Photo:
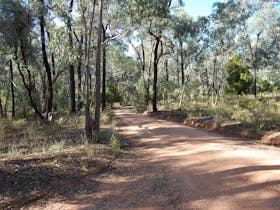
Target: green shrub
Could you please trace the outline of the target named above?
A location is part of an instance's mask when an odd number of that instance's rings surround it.
[[[236,54],[230,59],[228,61],[225,65],[225,70],[226,70],[228,74],[227,81],[227,85],[225,89],[226,93],[231,93],[240,95],[241,94],[248,94],[253,83],[253,79],[251,74],[250,74],[248,66],[244,65],[241,60],[241,56]]]
[[[114,102],[122,102],[122,97],[118,91],[117,87],[113,85],[108,85],[106,88],[106,97],[107,103],[111,105],[112,106]]]

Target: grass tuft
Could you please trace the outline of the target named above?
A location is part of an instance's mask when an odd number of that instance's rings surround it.
[[[109,145],[113,150],[113,154],[115,157],[118,156],[121,151],[121,144],[120,140],[116,134],[112,134],[112,135],[109,141]]]
[[[49,146],[49,150],[52,151],[59,151],[63,149],[64,149],[66,141],[65,143],[65,140],[60,140],[62,141],[53,141],[51,145]]]

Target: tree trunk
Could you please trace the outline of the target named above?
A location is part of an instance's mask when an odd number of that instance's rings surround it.
[[[75,91],[75,78],[74,65],[71,60],[70,62],[71,62],[69,69],[69,86],[70,98],[70,102],[71,106],[70,113],[75,113],[76,111]],[[73,53],[73,37],[72,30],[71,15],[73,7],[73,4],[74,0],[72,0],[70,1],[69,10],[69,14],[67,22],[68,31],[69,45],[71,53]]]
[[[82,18],[84,23],[85,31],[85,66],[86,70],[85,75],[86,97],[85,114],[85,127],[86,135],[87,139],[92,140],[92,132],[93,124],[91,116],[90,107],[91,102],[90,95],[90,67],[89,60],[91,44],[91,37],[92,33],[93,23],[95,12],[95,10],[96,0],[93,0],[92,11],[91,18],[89,26],[89,30],[88,28],[85,16],[85,12],[83,10]]]
[[[169,81],[169,75],[168,62],[168,58],[166,58],[165,62],[165,66],[166,80],[167,84]]]
[[[211,86],[210,88],[209,81],[208,69],[206,66],[205,71],[206,83],[205,81],[206,85],[207,95],[210,96]]]
[[[149,61],[148,76],[147,80],[146,95],[146,101],[147,105],[149,105],[150,99],[150,84],[151,80],[150,80],[152,65],[153,56],[153,52],[151,52]],[[153,44],[151,45],[153,46]],[[153,47],[151,48],[153,49]]]
[[[158,36],[156,39],[154,54],[154,74],[153,91],[153,112],[157,112],[158,111],[157,108],[157,88],[158,72],[158,50],[160,42],[160,38]]]
[[[182,86],[185,82],[184,67],[184,56],[183,47],[183,43],[180,39],[179,44],[180,42],[180,57],[181,55],[180,64],[181,72]]]
[[[42,11],[39,17],[40,23],[41,42],[42,51],[42,55],[44,63],[45,68],[47,75],[48,92],[47,97],[47,111],[46,109],[47,114],[52,111],[53,99],[53,91],[52,80],[52,76],[51,69],[49,64],[46,50],[45,31],[45,26],[44,11],[45,9],[44,0],[41,0]]]
[[[78,80],[77,81],[78,90],[77,105],[77,110],[80,111],[82,107],[81,95],[82,91],[82,84],[81,86],[82,82],[82,49],[83,41],[83,37],[82,35],[80,41],[79,45],[79,49],[80,57],[78,62],[77,71]]]
[[[3,107],[2,102],[2,98],[0,94],[0,110],[1,118],[4,118]]]
[[[180,77],[179,62],[179,54],[177,51],[176,56],[176,73],[177,79],[176,77],[177,81],[177,86],[179,89],[180,85]]]
[[[149,103],[149,74],[146,82],[145,78],[146,64],[146,57],[145,52],[144,43],[141,37],[141,42],[142,58],[142,72],[143,78],[144,88],[146,91],[145,99],[145,103],[148,107]],[[141,59],[141,57],[138,58]]]
[[[7,118],[8,108],[8,103],[10,95],[10,88],[8,88],[6,96],[6,98],[4,106],[4,118]]]
[[[216,106],[218,101],[217,98],[217,94],[218,96],[217,91],[217,68],[216,66],[217,62],[216,57],[213,61],[213,74],[212,78],[213,76],[212,89],[212,105],[215,106]]]
[[[36,115],[40,117],[40,119],[45,120],[46,118],[42,115],[40,103],[38,105],[33,97],[33,93],[38,91],[35,89],[35,85],[33,84],[32,77],[30,70],[28,69],[27,62],[24,50],[23,42],[21,40],[20,44],[20,47],[23,63],[25,67],[28,77],[28,82],[21,68],[20,63],[18,57],[18,48],[16,45],[16,49],[14,54],[15,56],[15,61],[17,65],[17,68],[21,77],[23,83],[26,90],[27,90],[30,101],[30,104],[32,108],[33,108]]]
[[[46,106],[47,104],[46,100],[47,102],[47,91],[46,78],[46,74],[47,73],[43,72],[41,74],[40,72],[42,87],[42,99],[46,101],[45,102],[43,109],[42,107],[42,111],[43,113],[46,112],[47,108]]]
[[[95,140],[97,141],[99,140],[100,124],[100,98],[101,94],[100,96],[101,77],[101,63],[102,43],[102,29],[103,9],[103,0],[100,0],[99,22],[98,25],[98,37],[96,55],[96,72],[95,95],[96,99],[95,104],[95,126],[94,124]]]
[[[52,72],[54,76],[56,74],[55,69],[55,63],[54,54],[55,53],[51,52],[51,60]],[[49,31],[47,31],[47,34],[49,42],[51,41],[51,37]]]
[[[12,102],[12,118],[15,118],[15,98],[14,87],[14,83],[13,85],[14,80],[13,69],[12,60],[10,60],[10,74],[11,86]]]
[[[103,49],[103,53],[102,51],[103,55],[102,58],[103,60],[102,65],[103,63],[102,72],[102,110],[103,112],[106,108],[106,46],[104,43]],[[105,30],[101,30],[103,31],[103,44],[106,40],[106,32]]]
[[[253,93],[256,98],[257,96],[257,71],[254,65],[253,66],[253,72],[254,70],[253,77]]]

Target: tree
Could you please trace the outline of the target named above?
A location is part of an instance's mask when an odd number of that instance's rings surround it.
[[[82,0],[80,4],[82,12],[82,21],[84,25],[85,43],[84,55],[85,63],[85,90],[86,94],[85,115],[85,130],[87,139],[92,140],[93,138],[93,121],[91,115],[90,107],[91,103],[90,92],[90,64],[91,44],[91,39],[93,28],[93,22],[95,14],[95,12],[96,0],[93,0],[91,5],[92,9],[90,15],[90,20],[89,25],[86,19],[86,6]]]
[[[102,30],[103,10],[103,0],[100,0],[99,7],[99,13],[98,32],[97,48],[96,53],[96,74],[95,93],[95,116],[94,133],[96,141],[100,140],[99,139],[100,125],[100,114],[101,96],[100,92],[101,84],[101,64],[102,44]]]
[[[153,86],[153,112],[157,112],[157,97],[158,95],[157,91],[158,73],[158,66],[160,59],[164,54],[163,51],[163,47],[162,43],[163,33],[169,23],[170,12],[170,8],[173,0],[164,1],[166,0],[156,1],[148,1],[148,2],[140,0],[135,2],[138,4],[138,15],[145,20],[146,25],[148,34],[153,38],[155,43],[153,53]]]
[[[46,43],[45,34],[46,36],[45,29],[45,18],[44,16],[47,11],[46,12],[46,8],[44,0],[40,0],[41,6],[40,4],[39,17],[40,26],[41,44],[41,48],[44,66],[45,66],[45,70],[47,75],[47,95],[45,105],[46,116],[48,117],[48,114],[52,111],[53,103],[53,91],[52,74],[50,65],[48,59],[46,47]]]
[[[194,24],[191,18],[187,14],[187,13],[181,10],[178,10],[178,13],[174,16],[172,21],[174,24],[173,23],[174,38],[177,39],[178,43],[178,54],[180,58],[180,65],[178,62],[178,66],[180,66],[181,72],[181,81],[182,87],[185,83],[185,74],[184,70],[185,66],[185,54],[190,52],[186,52],[183,46],[187,39],[193,37],[194,32]],[[179,58],[178,61],[179,63]]]
[[[1,17],[0,22],[1,28],[0,26],[1,39],[2,43],[9,49],[7,52],[8,55],[12,55],[15,62],[21,78],[30,100],[30,103],[36,114],[42,119],[46,119],[48,115],[44,115],[38,91],[35,84],[37,80],[33,79],[37,72],[33,71],[34,68],[38,68],[36,61],[35,54],[38,49],[32,45],[32,41],[34,37],[32,37],[32,30],[34,26],[34,18],[31,11],[24,5],[18,1],[5,1],[0,2]],[[41,14],[39,20],[40,27],[41,41],[41,50],[44,62],[46,68],[46,72],[50,73],[50,69],[46,61],[46,57],[44,31],[44,19]],[[49,81],[49,98],[44,98],[48,108],[47,113],[51,110],[52,106],[52,81]],[[40,0],[40,9],[43,6]],[[15,27],[8,27],[12,25]]]
[[[74,67],[73,60],[70,64],[69,69],[69,83],[70,101],[71,107],[70,111],[71,113],[75,113],[76,111],[75,90],[75,78]],[[72,14],[74,0],[70,0],[69,8],[69,12],[67,20],[68,33],[69,41],[69,47],[71,52],[73,52],[73,36],[71,18],[71,12]]]

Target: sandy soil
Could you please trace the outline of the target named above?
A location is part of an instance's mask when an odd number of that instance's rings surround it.
[[[244,209],[280,209],[280,148],[262,145],[193,128],[171,122],[156,119],[134,113],[131,107],[127,107],[115,111],[120,133],[125,140],[126,153],[122,155],[113,167],[112,171],[94,178],[97,188],[96,193],[80,195],[70,200],[48,204],[44,209],[142,209]]]

